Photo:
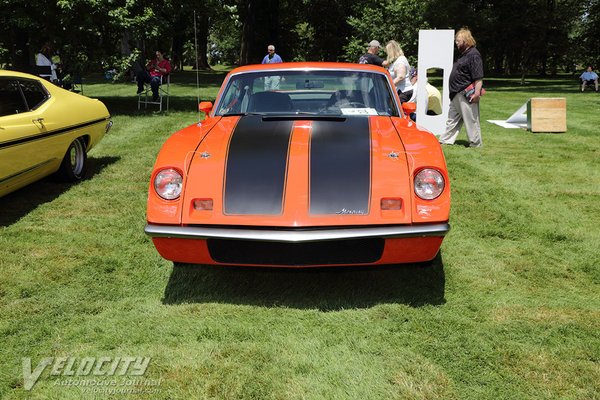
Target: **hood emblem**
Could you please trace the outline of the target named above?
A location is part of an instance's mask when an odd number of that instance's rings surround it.
[[[206,159],[210,157],[211,155],[211,154],[205,151],[201,153],[200,156],[201,158],[205,158]]]
[[[344,208],[341,210],[336,212],[336,214],[341,215],[364,215],[366,211],[362,210],[349,210],[345,208]]]
[[[390,158],[393,159],[397,159],[399,158],[399,154],[400,153],[396,152],[393,151],[388,154],[389,159]]]

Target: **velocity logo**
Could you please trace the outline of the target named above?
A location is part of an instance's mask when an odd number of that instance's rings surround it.
[[[22,362],[24,385],[25,390],[31,390],[44,372],[49,366],[50,376],[77,377],[87,377],[91,376],[95,377],[132,376],[143,376],[150,362],[151,357],[87,357],[83,358],[69,357],[48,357],[42,359],[33,370],[32,358],[23,358]]]

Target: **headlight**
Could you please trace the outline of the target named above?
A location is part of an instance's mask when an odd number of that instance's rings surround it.
[[[172,200],[176,199],[180,196],[182,189],[182,176],[177,170],[173,169],[166,169],[159,172],[156,176],[154,180],[154,188],[157,194],[162,198],[168,200]]]
[[[427,168],[422,170],[415,176],[414,183],[414,188],[416,195],[422,199],[428,200],[432,200],[440,196],[444,189],[445,185],[445,181],[443,175],[437,170]]]

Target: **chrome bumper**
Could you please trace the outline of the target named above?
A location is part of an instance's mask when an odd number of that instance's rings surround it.
[[[271,228],[267,229],[233,228],[197,226],[187,227],[149,224],[144,228],[145,233],[152,237],[169,238],[200,239],[231,239],[257,241],[297,243],[334,240],[369,238],[386,238],[384,239],[441,236],[446,235],[450,229],[450,225],[446,223],[421,225],[368,227],[360,228],[327,228],[323,229],[313,228],[306,229],[302,228],[294,229],[285,228],[277,229]]]

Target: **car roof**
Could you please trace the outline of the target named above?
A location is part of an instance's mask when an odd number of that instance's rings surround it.
[[[310,69],[350,70],[378,72],[379,73],[386,71],[383,67],[367,64],[333,62],[287,62],[286,63],[258,64],[247,65],[233,69],[230,73],[234,74],[246,72],[253,72],[273,70]]]

